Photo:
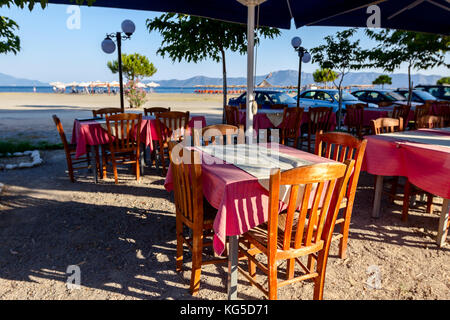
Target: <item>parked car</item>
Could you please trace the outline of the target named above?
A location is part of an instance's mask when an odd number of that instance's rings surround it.
[[[280,90],[276,90],[256,89],[255,92],[255,99],[260,108],[265,109],[270,109],[271,105],[278,104],[285,104],[289,107],[296,107],[297,103],[296,100],[286,93]],[[239,106],[246,103],[246,92],[245,92],[236,98],[230,98],[228,104],[232,106]]]
[[[378,90],[371,89],[367,90],[358,90],[351,93],[360,100],[368,103],[372,103],[376,104],[380,107],[390,106],[395,105],[404,105],[408,103],[406,98],[400,94],[392,91],[384,90]],[[411,102],[412,107],[421,103]]]
[[[412,89],[412,96],[411,101],[423,104],[426,101],[432,100],[433,101],[437,101],[438,99],[426,91],[414,89],[413,91]],[[400,94],[406,98],[407,100],[409,95],[409,90],[407,89],[399,89],[395,90],[395,92]]]
[[[339,93],[337,89],[318,89],[314,90],[306,90],[300,94],[300,105],[308,107],[333,107],[333,112],[337,112],[339,108]],[[346,105],[361,103],[361,101],[350,93],[344,91],[342,97],[342,110],[346,110]],[[369,107],[377,108],[379,105],[368,103]],[[298,99],[295,95],[294,100]]]
[[[425,91],[429,93],[438,99],[445,100],[450,100],[450,86],[448,85],[418,85],[414,88],[416,89]]]

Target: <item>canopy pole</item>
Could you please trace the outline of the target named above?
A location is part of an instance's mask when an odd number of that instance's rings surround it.
[[[255,14],[255,4],[251,3],[246,4],[248,8],[247,29],[247,79],[246,120],[246,125],[248,144],[253,144],[253,114],[252,105],[254,101],[254,40]]]

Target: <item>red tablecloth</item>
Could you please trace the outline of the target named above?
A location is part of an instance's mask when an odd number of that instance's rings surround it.
[[[448,199],[450,198],[450,147],[424,143],[411,142],[405,139],[400,139],[382,135],[375,136],[366,136],[367,142],[366,153],[363,161],[362,170],[375,175],[388,176],[401,176],[408,177],[411,183],[424,190],[438,196]],[[450,131],[427,129],[418,130],[418,132],[426,133],[431,138],[441,138],[450,141]]]
[[[223,252],[227,236],[240,235],[261,224],[268,221],[268,191],[261,186],[257,178],[231,164],[221,162],[221,164],[214,163],[210,155],[203,153],[202,176],[203,192],[205,197],[212,206],[218,209],[214,224],[214,251],[219,254]],[[316,163],[331,162],[333,161],[315,155],[292,148],[277,144],[279,152],[283,153]],[[173,191],[173,179],[171,166],[169,169],[165,181],[165,187],[167,191]],[[280,203],[280,209],[284,208]]]
[[[88,145],[93,146],[105,144],[109,143],[108,133],[101,125],[98,121],[81,121],[75,120],[73,128],[72,139],[72,143],[77,144],[76,157],[77,158],[87,153],[86,146]],[[141,127],[140,135],[141,142],[145,144],[145,146],[153,150],[153,145],[152,141],[157,141],[159,138],[159,134],[156,129],[155,117],[150,116],[143,116]],[[194,127],[197,122],[201,122],[202,127],[206,126],[206,120],[204,116],[193,116],[189,123],[189,127]]]
[[[257,113],[253,118],[253,127],[255,131],[267,129],[274,128],[274,126],[268,117],[266,113]],[[332,113],[331,118],[331,131],[335,130],[337,124],[336,115],[335,113]],[[240,110],[239,112],[240,118],[240,123],[245,125],[246,121],[246,111]],[[307,123],[308,121],[308,112],[303,112],[301,123]],[[283,123],[282,123],[276,128],[281,128],[283,127]]]

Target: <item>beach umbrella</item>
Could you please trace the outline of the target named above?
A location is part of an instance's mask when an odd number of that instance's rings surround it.
[[[153,82],[149,82],[151,83],[147,83],[146,86],[150,88],[152,88],[159,87],[160,85],[160,84]]]
[[[136,82],[136,87],[139,88],[146,88],[146,84],[139,82],[137,84]]]
[[[120,87],[120,83],[117,81],[113,81],[109,83],[109,86],[112,87]]]

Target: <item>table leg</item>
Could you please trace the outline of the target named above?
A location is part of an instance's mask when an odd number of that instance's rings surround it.
[[[95,169],[93,170],[94,172],[94,176],[95,182],[97,185],[98,181],[98,176],[97,165],[97,161],[96,159]],[[96,153],[96,146],[92,145],[94,146],[91,146],[91,152],[94,156]]]
[[[229,237],[228,260],[228,284],[227,282],[228,298],[230,300],[237,300],[237,290],[238,268],[237,270],[238,264],[238,236],[231,236]]]
[[[438,233],[436,241],[439,246],[440,247],[441,247],[445,244],[447,236],[448,230],[449,213],[450,207],[450,199],[444,199],[442,207],[441,216],[440,216]]]
[[[381,202],[383,187],[383,180],[384,176],[379,175],[377,176],[376,177],[376,181],[374,199],[372,215],[373,218],[379,218],[380,216]]]

